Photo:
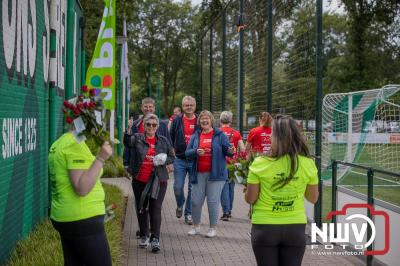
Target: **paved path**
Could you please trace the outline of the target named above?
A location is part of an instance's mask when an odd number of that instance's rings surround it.
[[[175,218],[175,211],[176,205],[172,187],[173,187],[173,180],[169,181],[168,188],[163,205],[162,215],[161,236],[161,251],[157,254],[153,254],[150,250],[146,250],[138,248],[138,239],[136,239],[135,233],[138,227],[134,206],[133,194],[129,180],[125,178],[112,178],[110,179],[101,179],[104,183],[116,185],[122,189],[124,195],[128,197],[123,237],[124,254],[121,260],[123,266],[149,265],[197,265],[238,265],[242,266],[246,265],[256,265],[248,233],[251,226],[247,217],[248,205],[244,200],[240,185],[236,186],[234,207],[232,212],[233,218],[228,222],[219,221],[217,238],[209,239],[203,236],[187,236],[190,226],[184,224],[183,218],[179,219]],[[363,265],[359,260],[353,257],[346,256],[325,256],[313,254],[308,245],[306,251],[303,261],[303,265],[321,266],[336,265]],[[207,224],[208,218],[206,203],[202,215],[202,223]],[[205,232],[208,228],[204,226],[201,231]]]

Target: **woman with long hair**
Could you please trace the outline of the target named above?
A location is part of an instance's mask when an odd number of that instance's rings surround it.
[[[318,199],[318,180],[317,169],[314,162],[310,157],[308,148],[301,132],[298,127],[296,122],[292,117],[278,115],[274,120],[272,128],[272,144],[270,156],[257,157],[250,167],[245,198],[248,203],[253,204],[251,239],[253,249],[258,265],[267,266],[273,265],[292,266],[301,265],[306,243],[305,228],[307,221],[304,206],[304,198],[314,204]]]

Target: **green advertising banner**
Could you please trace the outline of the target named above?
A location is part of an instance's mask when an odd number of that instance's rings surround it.
[[[107,93],[104,99],[105,108],[108,110],[115,110],[115,89],[116,81],[115,68],[116,35],[116,0],[105,0],[105,6],[96,45],[91,62],[87,71],[86,80],[86,85],[91,89],[96,89],[97,93],[103,92]]]
[[[48,202],[47,156],[48,152],[48,83],[50,29],[49,20],[49,1],[45,0],[27,1],[8,0],[1,3],[0,10],[1,17],[0,24],[0,124],[1,131],[0,138],[0,265],[4,263],[16,242],[27,235],[40,220],[47,216]]]

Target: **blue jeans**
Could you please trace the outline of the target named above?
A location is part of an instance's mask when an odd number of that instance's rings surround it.
[[[207,204],[208,208],[209,218],[210,227],[217,225],[220,200],[223,187],[226,181],[209,181],[210,172],[206,173],[198,173],[197,177],[198,183],[193,185],[192,203],[193,211],[192,215],[193,219],[193,224],[198,225],[200,224],[202,208],[206,197],[207,197]]]
[[[185,181],[186,177],[189,173],[193,163],[192,161],[176,158],[174,161],[174,192],[176,200],[177,207],[182,208],[185,202],[185,198],[184,191]],[[192,211],[192,205],[191,201],[192,193],[192,186],[188,176],[188,191],[184,213],[184,216],[191,215]]]
[[[233,181],[229,181],[227,182],[226,182],[223,188],[221,195],[221,204],[223,211],[224,214],[229,214],[231,211],[233,207],[234,193],[235,182]]]

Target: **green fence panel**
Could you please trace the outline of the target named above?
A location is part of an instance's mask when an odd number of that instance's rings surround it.
[[[47,0],[25,1],[10,0],[3,1],[0,10],[1,17],[0,24],[0,120],[1,130],[0,145],[1,149],[0,162],[0,264],[5,262],[17,241],[27,236],[37,223],[47,216],[49,208],[48,173],[48,164],[47,160],[49,145],[64,132],[61,108],[65,95],[66,84],[65,79],[66,70],[71,68],[71,75],[70,90],[73,95],[80,93],[82,69],[82,30],[80,24],[82,13],[82,9],[79,2],[73,2],[73,18],[70,27],[73,27],[73,39],[66,42],[67,22],[67,0]],[[67,46],[73,46],[73,56],[70,64],[66,64],[66,56]]]
[[[25,237],[35,225],[40,220],[47,215],[48,201],[48,177],[47,162],[48,140],[48,68],[49,64],[48,41],[50,36],[49,23],[49,3],[43,0],[31,1],[13,1],[2,1],[1,12],[0,51],[0,122],[2,133],[0,139],[1,154],[0,161],[0,263],[4,262],[18,239]]]

